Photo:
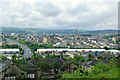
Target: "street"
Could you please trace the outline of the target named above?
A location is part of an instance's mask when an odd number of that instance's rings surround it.
[[[30,49],[31,48],[29,48],[25,45],[22,44],[17,41],[14,41],[10,39],[7,39],[7,41],[13,44],[17,44],[17,45],[21,46],[21,47],[24,51],[23,57],[20,58],[20,59],[24,57],[25,58],[32,57],[32,53]]]

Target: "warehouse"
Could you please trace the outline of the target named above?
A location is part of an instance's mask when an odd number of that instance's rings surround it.
[[[18,57],[19,55],[20,50],[18,49],[0,49],[0,54],[4,54],[2,55],[5,56],[9,59],[13,58],[11,56],[14,54],[16,54]]]
[[[70,51],[71,52],[105,52],[107,50],[103,49],[37,49],[37,52],[41,52],[52,51],[59,51],[66,52],[64,51],[68,52]]]

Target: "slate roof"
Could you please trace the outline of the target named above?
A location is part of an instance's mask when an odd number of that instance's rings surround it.
[[[84,60],[86,61],[90,58],[86,58]]]
[[[44,61],[49,62],[47,63],[51,64],[55,61],[56,61],[61,65],[65,62],[63,61],[67,61],[63,58],[64,59],[56,58],[40,58],[38,59],[33,60],[29,61],[33,64],[36,64],[37,62]]]
[[[104,63],[108,63],[110,62],[106,59],[102,59],[102,60]]]
[[[6,69],[14,63],[10,62],[12,61],[6,60],[2,62],[0,62],[0,73]]]
[[[22,70],[27,71],[34,70],[38,70],[39,68],[33,64],[31,63],[24,63],[26,64],[22,64],[18,67]],[[27,66],[27,70],[26,68]]]
[[[108,57],[112,56],[110,57],[115,57],[115,55],[113,54],[98,54],[100,57],[100,55]]]
[[[93,61],[90,61],[86,63],[88,64],[86,65],[90,65],[92,62]]]
[[[87,66],[88,65],[94,66],[97,62],[97,60],[95,60],[87,62]]]

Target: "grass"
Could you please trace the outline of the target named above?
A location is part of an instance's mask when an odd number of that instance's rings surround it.
[[[104,78],[102,77],[107,78],[118,78],[118,71],[119,71],[117,67],[115,68],[113,68],[108,71],[104,73],[99,73],[101,74],[93,75],[95,76],[91,78]]]

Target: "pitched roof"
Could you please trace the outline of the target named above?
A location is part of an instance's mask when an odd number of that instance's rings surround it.
[[[55,61],[57,61],[61,66],[63,64],[65,60],[58,58],[38,58],[40,59],[31,60],[31,63],[36,64],[37,62],[44,61],[49,62],[47,63],[51,64]]]
[[[19,68],[25,71],[36,70],[38,70],[38,67],[31,63],[27,63],[19,65]]]
[[[92,60],[94,61],[90,61],[86,64],[89,65],[94,66],[95,64],[96,62],[97,64],[97,60]]]
[[[2,62],[0,62],[0,72],[4,71],[6,69],[14,63],[10,62],[12,61],[6,60]]]

